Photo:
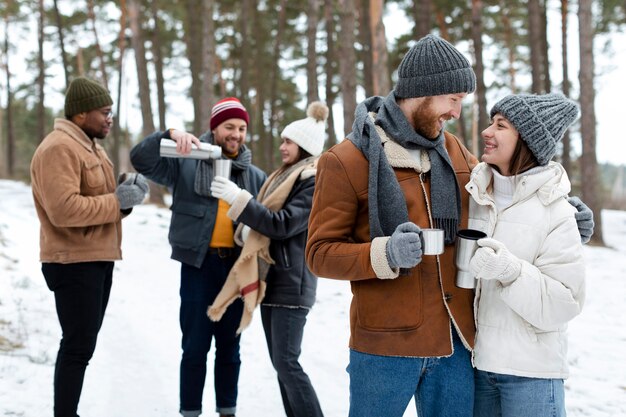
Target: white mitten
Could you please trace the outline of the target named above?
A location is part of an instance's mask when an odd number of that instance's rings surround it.
[[[479,248],[471,259],[469,268],[471,273],[478,278],[489,280],[496,279],[503,283],[509,282],[518,277],[521,271],[521,261],[508,250],[505,245],[496,239],[488,238],[484,238],[477,241]]]
[[[221,199],[232,205],[237,196],[242,189],[238,187],[235,183],[224,177],[216,176],[212,182],[210,187],[211,195],[216,198]]]

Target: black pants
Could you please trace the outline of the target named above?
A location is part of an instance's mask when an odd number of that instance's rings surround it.
[[[98,333],[101,327],[109,297],[112,283],[113,262],[87,262],[83,263],[68,264],[46,263],[42,264],[42,271],[50,290],[54,292],[57,313],[62,331],[62,336],[56,362],[54,377],[54,417],[78,417],[77,410],[83,383],[85,371],[95,349]]]

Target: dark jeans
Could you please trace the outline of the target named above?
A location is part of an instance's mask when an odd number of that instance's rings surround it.
[[[237,395],[237,386],[240,368],[240,337],[236,333],[242,316],[243,304],[239,299],[229,306],[219,322],[211,322],[207,315],[207,309],[220,291],[235,260],[235,256],[223,258],[216,254],[208,254],[200,269],[181,263],[181,280],[180,295],[181,299],[180,316],[180,324],[182,332],[182,345],[183,353],[180,368],[180,411],[202,410],[202,399],[206,376],[206,368],[207,356],[214,337],[216,348],[214,378],[217,411],[223,414],[234,414],[236,409]]]
[[[77,410],[82,388],[86,368],[95,350],[98,333],[101,327],[108,302],[112,283],[113,262],[88,262],[71,264],[42,263],[42,271],[50,290],[54,292],[57,313],[62,331],[62,336],[55,366],[54,381],[54,417],[77,417]]]
[[[274,367],[277,372],[279,385],[285,412],[288,417],[314,417],[323,416],[317,396],[308,376],[303,370],[298,361],[300,354],[304,328],[309,310],[305,308],[294,308],[261,306],[262,321],[271,360]]]

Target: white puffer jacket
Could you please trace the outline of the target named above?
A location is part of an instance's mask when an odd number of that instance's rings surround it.
[[[565,199],[571,187],[567,174],[559,163],[551,162],[546,168],[532,174],[519,174],[511,205],[499,213],[490,192],[492,169],[485,163],[477,164],[466,187],[471,196],[469,227],[483,231],[506,245],[510,252],[522,261],[521,274],[506,286],[496,280],[479,280],[474,304],[477,332],[473,363],[477,369],[503,374],[543,378],[567,378],[569,373],[567,362],[567,322],[581,312],[585,296],[585,272],[581,241],[574,215],[575,209]]]

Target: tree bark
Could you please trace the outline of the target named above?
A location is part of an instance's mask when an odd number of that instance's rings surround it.
[[[100,68],[101,74],[101,79],[104,86],[108,89],[108,79],[106,71],[106,65],[103,54],[102,49],[100,45],[98,34],[96,27],[96,19],[94,9],[94,4],[93,0],[87,0],[88,10],[88,15],[90,22],[91,20],[93,35],[94,35],[96,52],[99,59]]]
[[[44,34],[45,14],[44,1],[40,0],[38,1],[39,9],[38,36],[38,44],[39,48],[38,55],[38,60],[39,74],[37,78],[38,93],[37,118],[37,134],[38,142],[41,142],[45,136],[46,132],[45,119],[45,93],[44,89],[45,83],[45,66],[43,46],[44,42]]]
[[[65,46],[63,30],[63,24],[61,15],[58,8],[58,1],[54,0],[54,9],[57,28],[59,38],[59,42],[64,73],[65,81],[65,88],[67,89],[69,82],[69,64],[67,60],[67,55],[65,50]]]
[[[306,65],[307,81],[307,104],[319,100],[317,71],[318,63],[316,47],[317,29],[319,20],[318,16],[319,10],[319,0],[308,0],[307,33],[307,61]]]
[[[420,39],[430,33],[432,26],[432,21],[433,7],[432,0],[416,0],[413,8],[415,25],[414,28],[414,34],[416,39]]]
[[[326,79],[325,88],[326,102],[329,109],[328,124],[328,132],[329,136],[325,148],[327,149],[332,146],[337,142],[337,138],[334,128],[334,120],[332,108],[336,98],[336,92],[334,88],[334,81],[336,70],[336,62],[335,39],[336,34],[334,17],[335,15],[335,0],[325,0],[325,9],[326,39],[327,48],[326,53],[326,62],[325,67]]]
[[[121,172],[122,168],[120,163],[121,145],[122,141],[121,132],[120,119],[122,95],[122,88],[124,76],[123,66],[125,50],[126,50],[126,40],[125,33],[127,25],[127,15],[126,0],[120,0],[119,9],[120,7],[120,28],[118,36],[118,48],[119,52],[118,65],[118,76],[117,95],[115,116],[113,123],[113,141],[111,153],[111,158],[115,169]]]
[[[355,8],[354,0],[339,0],[339,13],[341,24],[339,33],[340,53],[341,58],[340,61],[341,87],[343,106],[344,129],[343,136],[351,132],[356,106],[356,57],[354,48],[355,38],[355,17],[354,12]]]
[[[361,84],[365,91],[365,95],[368,97],[374,95],[373,66],[372,45],[372,26],[370,22],[370,14],[369,9],[371,0],[360,0],[360,6],[357,10],[358,16],[358,38],[361,45],[360,51],[355,59],[359,60],[362,64],[363,68],[363,80]]]
[[[509,82],[511,93],[515,94],[517,92],[515,63],[516,61],[515,46],[513,42],[514,35],[512,26],[508,14],[508,10],[505,0],[500,0],[500,7],[501,11],[500,13],[502,20],[502,26],[504,33],[505,45],[506,43],[508,54],[508,71],[510,79]]]
[[[592,239],[593,243],[604,245],[602,234],[601,204],[598,193],[601,188],[598,175],[596,152],[596,118],[595,114],[594,63],[593,43],[594,37],[592,10],[592,0],[579,0],[578,18],[579,24],[580,66],[579,78],[580,88],[581,122],[581,135],[583,139],[581,161],[582,195],[583,201],[593,210],[595,221],[595,231]]]
[[[156,0],[151,0],[151,9],[154,25],[152,33],[152,53],[156,79],[157,95],[159,126],[159,130],[163,131],[166,129],[165,118],[166,111],[165,92],[164,88],[165,82],[163,72],[163,57],[161,39],[161,30],[160,19],[158,15],[158,9]]]
[[[484,80],[483,45],[482,39],[483,27],[482,20],[483,4],[481,0],[472,0],[472,39],[475,61],[476,87],[476,100],[478,109],[477,125],[478,129],[474,130],[472,136],[472,153],[477,156],[479,145],[479,134],[480,130],[486,128],[489,123],[489,119],[487,112],[486,90]]]
[[[275,167],[275,138],[277,134],[278,117],[277,112],[277,95],[278,81],[280,74],[280,52],[282,44],[282,40],[286,23],[286,12],[287,0],[280,0],[278,7],[278,13],[277,30],[274,42],[274,47],[273,51],[274,63],[271,73],[270,86],[270,114],[269,135],[265,150],[266,158],[270,167]]]
[[[142,134],[144,137],[155,131],[151,101],[150,87],[147,64],[145,52],[143,28],[141,27],[140,12],[140,7],[137,0],[128,0],[127,4],[128,10],[128,16],[132,34],[131,39],[131,43],[134,50],[137,71],[139,90],[139,94],[143,125],[142,130]]]
[[[391,81],[388,66],[388,56],[385,32],[385,28],[383,20],[384,0],[370,0],[370,27],[372,50],[372,71],[373,89],[374,95],[380,95],[384,96],[388,94],[391,89]]]
[[[563,93],[566,97],[570,97],[570,88],[568,64],[568,47],[567,43],[568,33],[568,25],[567,21],[568,15],[568,0],[561,0],[561,31],[562,53],[562,72],[563,80],[562,89]],[[571,155],[571,142],[569,130],[566,130],[562,140],[563,145],[561,162],[567,173],[571,173],[572,168]]]
[[[7,139],[6,168],[9,178],[13,178],[15,174],[15,157],[16,157],[13,112],[13,96],[11,84],[11,74],[9,62],[9,34],[13,32],[10,31],[10,24],[9,13],[7,12],[4,17],[5,21],[4,57],[5,61],[6,91],[7,91],[6,106],[6,125]],[[7,0],[7,9],[12,4],[13,0]]]
[[[547,1],[549,0],[544,0],[541,6],[541,28],[542,60],[542,69],[543,87],[545,92],[552,92],[552,87],[550,74],[549,67],[549,45],[547,31],[548,26],[547,15]]]
[[[539,94],[544,92],[543,76],[543,65],[542,61],[543,53],[543,49],[541,31],[541,10],[539,0],[528,0],[528,12],[529,18],[528,22],[529,34],[530,60],[531,65],[532,83],[531,89],[533,93]]]
[[[201,26],[202,30],[202,45],[201,68],[201,83],[202,87],[199,99],[201,111],[200,112],[200,123],[202,132],[208,131],[210,127],[210,109],[215,100],[213,90],[213,78],[215,74],[215,46],[213,12],[214,3],[213,0],[204,0],[202,3],[202,22]]]
[[[184,36],[187,48],[187,57],[190,63],[191,81],[191,89],[190,93],[192,100],[194,109],[193,132],[198,135],[203,132],[202,117],[202,112],[208,110],[202,108],[201,98],[203,85],[201,76],[202,72],[202,44],[203,44],[201,27],[202,23],[201,17],[198,11],[201,7],[201,0],[185,0],[186,10],[186,26]]]

